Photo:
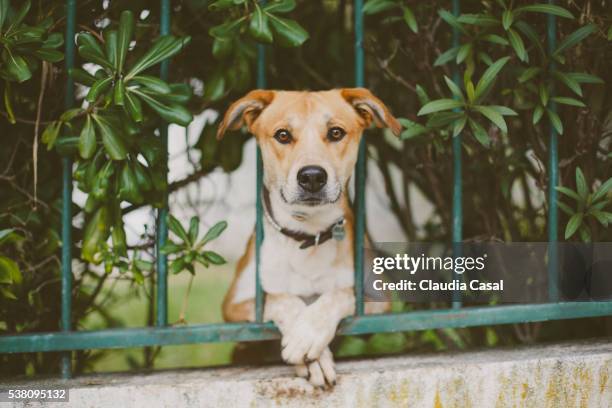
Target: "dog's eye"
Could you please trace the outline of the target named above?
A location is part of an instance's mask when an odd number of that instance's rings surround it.
[[[345,130],[339,127],[333,127],[328,130],[327,137],[329,141],[335,142],[340,141],[346,134]]]
[[[281,130],[276,131],[274,135],[274,137],[278,142],[282,144],[286,144],[290,143],[293,139],[292,135],[291,134],[288,130],[284,129],[279,129]]]

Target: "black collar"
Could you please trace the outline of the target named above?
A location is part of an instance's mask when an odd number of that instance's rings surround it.
[[[310,234],[300,231],[296,231],[285,228],[281,226],[275,221],[271,207],[270,194],[267,188],[263,185],[263,193],[264,213],[269,222],[277,231],[290,238],[296,241],[301,242],[300,249],[305,249],[313,246],[317,246],[333,238],[337,240],[342,240],[344,237],[344,227],[345,221],[344,216],[335,222],[326,229],[315,235]]]

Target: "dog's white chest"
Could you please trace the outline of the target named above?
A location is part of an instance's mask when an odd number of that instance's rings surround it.
[[[342,253],[346,243],[340,244],[334,240],[330,240],[318,246],[314,246],[304,249],[299,248],[300,243],[283,235],[276,233],[267,233],[261,248],[262,261],[260,270],[262,287],[266,293],[276,293],[291,294],[303,297],[318,295],[335,289],[351,287],[354,283],[353,263],[350,257],[350,253]],[[251,260],[238,280],[234,302],[253,298],[255,285],[255,259]]]

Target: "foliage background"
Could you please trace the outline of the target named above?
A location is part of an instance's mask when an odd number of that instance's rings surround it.
[[[451,8],[445,1],[369,0],[365,11],[366,83],[408,127],[401,142],[380,131],[367,132],[370,178],[382,182],[382,200],[406,240],[451,240],[451,137],[459,117],[443,118],[417,114],[429,100],[454,98],[445,81],[458,60],[465,97],[471,80],[475,86],[491,62],[509,57],[483,100],[483,105],[506,106],[518,114],[505,116],[507,135],[499,121],[467,108],[463,110],[479,124],[465,127],[463,139],[464,237],[469,240],[545,241],[548,130],[545,110],[541,122],[533,124],[537,105],[547,105],[549,59],[539,49],[546,49],[545,12],[524,12],[511,20],[503,10],[534,4],[527,1],[461,1],[462,14],[485,13],[490,20],[468,16],[458,23],[439,11]],[[352,1],[327,0],[274,2],[267,26],[253,23],[262,11],[251,1],[174,0],[171,32],[178,38],[191,37],[189,45],[172,57],[169,83],[190,85],[194,96],[180,102],[195,116],[220,111],[255,85],[256,41],[268,42],[266,66],[269,87],[280,89],[319,89],[353,86],[353,48]],[[45,127],[61,118],[66,74],[59,56],[28,47],[20,51],[29,56],[31,78],[2,75],[1,86],[10,103],[2,105],[0,121],[0,229],[13,231],[0,239],[3,270],[14,272],[0,283],[0,333],[58,331],[60,282],[59,278],[61,158],[57,148],[36,147],[37,177],[35,192],[33,150]],[[573,207],[562,213],[560,225],[575,230],[567,239],[611,241],[610,216],[593,214],[593,204],[605,203],[594,211],[609,211],[610,194],[604,191],[597,202],[593,198],[612,174],[612,78],[610,74],[612,6],[609,1],[558,1],[574,18],[557,17],[558,44],[585,26],[589,32],[565,50],[555,63],[561,71],[591,74],[576,92],[577,77],[553,80],[558,96],[575,99],[569,104],[557,103],[564,134],[559,137],[560,184],[576,192],[562,199]],[[137,242],[128,242],[124,257],[110,259],[117,242],[102,237],[94,247],[100,257],[74,261],[73,322],[77,329],[149,324],[153,323],[153,271],[150,265],[135,273],[134,260],[149,261],[154,253],[152,222]],[[610,319],[586,319],[578,321],[344,338],[340,355],[501,345],[611,334]],[[140,0],[78,1],[78,29],[104,41],[104,31],[118,28],[122,10],[131,10],[136,20],[135,45],[127,55],[127,64],[133,64],[151,45],[159,33],[159,2]],[[229,362],[232,344],[113,352],[96,350],[75,353],[76,371]],[[220,172],[237,172],[252,141],[243,133],[216,142],[214,121],[208,120],[196,141],[186,146],[190,172],[167,186],[171,194],[194,186]],[[232,268],[225,266],[205,271],[199,267],[187,308],[194,321],[218,321],[219,303]],[[33,1],[23,23],[42,30],[37,46],[61,50],[52,34],[65,30],[64,1]],[[59,358],[55,353],[0,356],[3,375],[49,373],[58,371]],[[123,213],[160,204],[158,195],[146,194],[142,199],[118,196],[118,189],[101,195],[117,209],[122,200]],[[171,322],[185,317],[181,301],[191,279],[181,275],[171,278]],[[78,257],[93,213],[75,205],[73,254]],[[76,144],[85,123],[77,122],[57,134],[66,152],[78,158]],[[145,106],[145,119],[135,134],[155,139],[160,113]],[[443,64],[434,64],[452,46],[451,24],[462,25],[461,47]],[[181,206],[203,216],[203,224],[212,225],[201,202],[173,203],[173,212]],[[130,139],[128,130],[116,130],[135,156],[140,152],[139,139]],[[110,161],[98,134],[97,149],[119,174],[123,161]],[[106,115],[121,115],[121,105],[102,100]],[[6,31],[2,31],[2,68],[8,67]],[[433,208],[424,219],[415,217],[423,200]],[[535,33],[530,37],[517,28],[517,21],[527,22]],[[540,68],[544,71],[523,81],[529,68]],[[188,244],[174,255],[177,259],[190,255]],[[78,107],[88,91],[77,88]],[[95,265],[105,253],[106,270]],[[114,227],[107,226],[103,232],[109,237]],[[77,66],[89,61],[78,55]],[[157,66],[147,72],[157,76]]]

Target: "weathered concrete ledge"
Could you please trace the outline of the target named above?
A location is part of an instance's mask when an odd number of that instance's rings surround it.
[[[305,380],[294,377],[291,368],[277,366],[260,368],[242,367],[160,372],[135,375],[103,375],[87,376],[64,382],[59,380],[23,383],[14,383],[19,385],[64,386],[70,387],[70,402],[51,406],[83,408],[88,407],[242,407],[292,406],[343,407],[516,407],[612,407],[612,340],[607,342],[577,343],[460,353],[443,353],[340,362],[337,367],[339,375],[338,383],[333,390],[315,390]],[[33,403],[26,406],[40,406]]]

